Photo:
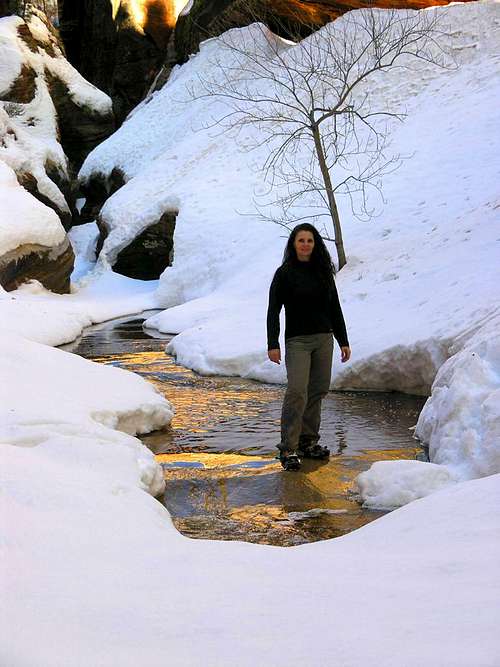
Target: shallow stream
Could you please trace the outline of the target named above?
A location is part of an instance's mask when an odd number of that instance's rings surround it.
[[[201,376],[176,364],[175,359],[163,352],[170,337],[154,338],[143,331],[143,316],[135,316],[88,328],[82,337],[66,349],[98,362],[122,367],[142,375],[172,402],[177,412],[170,428],[141,437],[142,441],[154,452],[164,471],[166,490],[163,501],[179,531],[190,537],[246,541],[285,546],[290,546],[343,535],[379,517],[384,513],[363,509],[351,489],[355,476],[378,460],[423,458],[423,453],[411,432],[425,399],[394,393],[330,393],[323,403],[322,444],[328,445],[333,455],[328,462],[305,461],[300,472],[284,472],[275,457],[283,388],[234,377]]]

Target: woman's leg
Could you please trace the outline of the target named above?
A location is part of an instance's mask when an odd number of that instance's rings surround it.
[[[322,400],[328,392],[330,387],[333,355],[333,339],[331,334],[315,334],[314,339],[314,347],[311,353],[311,358],[307,398],[307,402],[303,414],[300,437],[300,444],[316,444],[320,437],[319,433],[321,418],[321,406]]]
[[[290,451],[294,452],[297,450],[302,427],[303,414],[306,406],[311,360],[311,336],[301,336],[289,339],[286,343],[286,350],[285,359],[287,374],[287,387],[283,403],[281,421],[281,442],[278,448],[282,451]]]

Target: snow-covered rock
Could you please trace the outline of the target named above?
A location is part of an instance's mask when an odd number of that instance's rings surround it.
[[[51,29],[42,13],[34,10],[27,22],[16,16],[0,18],[0,106],[2,113],[0,159],[7,163],[20,177],[27,174],[34,178],[33,190],[36,195],[57,211],[65,225],[70,226],[72,202],[67,201],[69,186],[68,155],[74,168],[90,150],[110,133],[111,103],[109,97],[87,82],[66,60],[56,35]],[[94,126],[90,127],[93,118]]]
[[[37,279],[51,290],[68,293],[74,255],[62,227],[69,228],[76,213],[70,170],[77,168],[89,150],[110,133],[112,126],[111,103],[109,98],[83,79],[66,61],[58,41],[42,13],[33,9],[27,22],[16,16],[0,18],[0,285],[9,290],[30,279]]]
[[[0,286],[10,291],[29,279],[37,279],[43,282],[46,287],[56,292],[69,292],[70,275],[73,267],[74,254],[58,216],[52,209],[44,205],[20,185],[13,170],[0,160]],[[0,124],[2,111],[0,107]]]

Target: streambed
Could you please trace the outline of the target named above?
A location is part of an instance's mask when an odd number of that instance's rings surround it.
[[[144,316],[132,316],[89,328],[80,339],[66,349],[98,362],[122,367],[142,375],[172,402],[177,412],[170,428],[141,437],[142,441],[154,452],[164,471],[167,488],[163,500],[178,530],[189,537],[247,541],[283,546],[290,546],[343,535],[381,516],[383,512],[363,509],[351,489],[355,476],[378,460],[423,458],[424,454],[410,431],[426,399],[394,393],[330,393],[323,403],[322,443],[328,445],[332,453],[329,462],[305,461],[298,473],[285,473],[275,458],[283,387],[233,377],[201,376],[177,364],[174,358],[163,352],[170,337],[153,337],[143,331]]]

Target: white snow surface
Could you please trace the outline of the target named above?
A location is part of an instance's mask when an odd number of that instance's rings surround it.
[[[56,212],[43,204],[18,183],[15,173],[6,163],[0,160],[0,256],[26,243],[37,244],[48,247],[56,246],[63,243],[66,233]],[[3,112],[0,107],[0,124],[1,126]]]
[[[497,510],[500,499],[500,476],[462,483],[404,507],[344,537],[287,549],[243,543],[185,539],[176,532],[164,507],[129,483],[118,484],[107,473],[111,448],[78,446],[68,449],[63,435],[34,448],[10,447],[8,466],[2,466],[2,515],[16,517],[6,527],[1,547],[8,552],[2,595],[3,630],[9,640],[2,648],[5,665],[85,665],[116,666],[204,665],[208,667],[270,665],[277,666],[321,665],[405,667],[495,667],[499,657],[498,616],[500,540]],[[123,456],[112,454],[115,466],[124,466]]]
[[[96,222],[92,222],[76,226],[69,230],[68,235],[75,254],[75,264],[73,272],[71,276],[71,282],[77,282],[83,278],[94,268],[96,260],[96,248],[99,235],[99,231]]]
[[[151,285],[108,272],[90,284],[74,288],[74,294],[58,295],[47,291],[35,280],[10,293],[0,290],[0,318],[2,322],[0,341],[0,446],[3,461],[9,467],[14,446],[37,448],[50,452],[63,477],[66,458],[92,473],[97,464],[115,490],[134,485],[157,496],[164,490],[163,474],[152,453],[132,435],[150,432],[168,425],[173,415],[172,405],[149,384],[139,376],[124,370],[92,362],[71,353],[49,347],[73,341],[89,325],[153,307],[155,282]],[[67,450],[59,464],[60,448]],[[31,460],[35,467],[37,453]]]
[[[357,477],[356,483],[365,507],[391,509],[426,495],[450,483],[494,474],[500,471],[500,314],[498,310],[472,331],[468,330],[456,341],[452,350],[453,354],[440,368],[432,387],[432,392],[421,413],[415,431],[416,436],[428,445],[431,464],[414,461],[386,461],[373,464],[370,469]]]
[[[432,388],[432,393],[419,417],[415,435],[428,444],[431,459],[437,463],[445,464],[461,478],[477,477],[492,474],[500,470],[500,311],[486,320],[467,342],[455,353],[439,370]]]
[[[2,331],[8,332],[48,345],[56,346],[71,342],[80,335],[85,327],[119,317],[157,308],[155,293],[157,281],[143,281],[131,279],[108,271],[87,282],[85,277],[79,284],[72,286],[73,293],[60,295],[49,292],[37,281],[32,281],[11,292],[0,291],[0,317],[2,321]]]

